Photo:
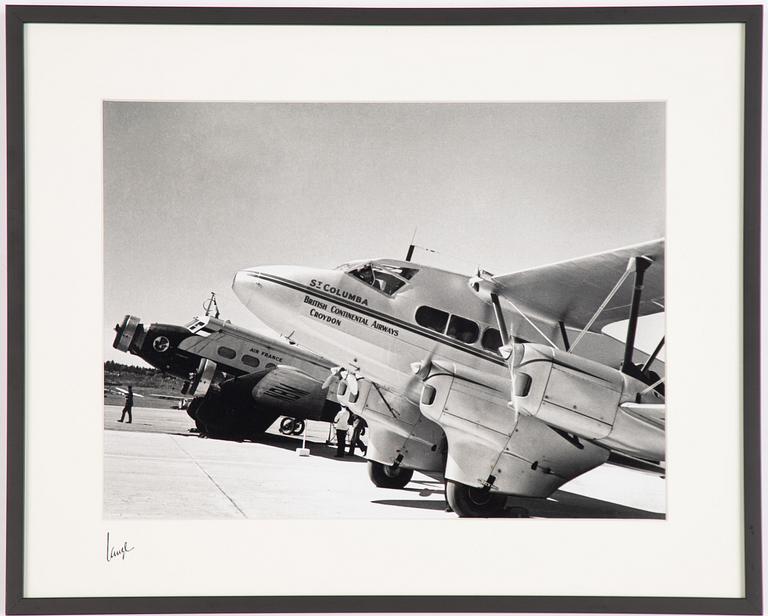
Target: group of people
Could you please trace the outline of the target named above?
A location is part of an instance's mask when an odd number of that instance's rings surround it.
[[[345,449],[347,434],[351,425],[352,431],[349,443],[349,450],[348,455],[353,456],[356,447],[366,454],[367,448],[360,437],[365,433],[366,423],[362,417],[355,415],[343,406],[336,415],[333,422],[336,431],[337,445],[337,452],[335,456],[341,458],[345,456]]]

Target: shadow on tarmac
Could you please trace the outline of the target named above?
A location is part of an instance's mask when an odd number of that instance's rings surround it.
[[[548,499],[510,497],[507,504],[508,507],[522,507],[527,509],[530,517],[561,518],[592,518],[596,519],[607,518],[636,519],[665,519],[665,514],[642,510],[622,505],[563,491],[557,491]]]
[[[253,442],[269,446],[277,447],[288,450],[295,450],[301,447],[301,439],[296,437],[291,437],[269,433],[265,433],[259,441]],[[322,443],[307,441],[305,445],[312,456],[330,459],[336,459],[336,447]],[[356,455],[350,456],[347,452],[343,458],[338,458],[339,461],[344,462],[366,463],[367,460]]]
[[[633,519],[665,519],[665,515],[653,512],[649,512],[601,500],[559,491],[553,495],[552,499],[531,499],[512,497],[508,500],[506,513],[494,517],[518,517],[519,507],[528,510],[528,515],[522,517],[561,518],[589,518],[593,519],[610,518]],[[445,502],[430,500],[374,500],[373,503],[390,506],[435,510],[443,510],[446,506]]]
[[[436,510],[445,510],[446,506],[444,501],[407,500],[373,500],[372,503],[377,504],[392,506],[412,508]]]

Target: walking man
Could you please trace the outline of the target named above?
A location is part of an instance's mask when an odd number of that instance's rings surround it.
[[[337,444],[337,452],[335,456],[340,458],[344,457],[345,442],[349,426],[350,414],[349,410],[344,407],[342,407],[336,415],[333,422],[336,430]]]
[[[130,384],[128,387],[128,392],[126,395],[126,400],[125,405],[122,411],[122,415],[120,420],[117,421],[123,422],[127,413],[128,419],[126,423],[132,423],[132,417],[133,395],[132,387]]]
[[[356,447],[360,448],[364,456],[367,452],[367,448],[360,437],[365,433],[365,429],[367,424],[362,417],[355,415],[354,419],[352,424],[353,428],[349,446],[349,455],[354,455]]]

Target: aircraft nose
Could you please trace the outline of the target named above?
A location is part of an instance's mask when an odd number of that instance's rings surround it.
[[[269,299],[269,294],[264,293],[260,293],[268,281],[261,279],[262,275],[268,273],[269,267],[255,267],[238,271],[235,275],[232,284],[232,288],[235,294],[245,307],[251,308],[258,298],[260,304]]]
[[[255,279],[258,273],[251,270],[239,270],[234,276],[232,284],[232,288],[235,294],[244,305],[248,305],[248,299],[252,292],[252,286],[255,286]]]
[[[308,286],[315,271],[298,266],[274,265],[261,265],[238,271],[233,278],[232,289],[243,305],[258,317],[261,321],[278,330],[285,326],[285,320],[294,315],[301,305],[304,297],[302,289]]]

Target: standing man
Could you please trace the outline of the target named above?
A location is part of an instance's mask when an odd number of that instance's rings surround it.
[[[125,405],[122,411],[122,415],[120,420],[117,421],[123,422],[127,413],[128,419],[127,423],[132,423],[132,417],[133,395],[132,387],[130,384],[128,387],[128,392],[126,395],[126,400]]]
[[[344,451],[347,432],[349,427],[350,411],[344,407],[342,407],[336,415],[333,422],[336,430],[337,444],[337,452],[335,456],[340,458],[344,457]]]

